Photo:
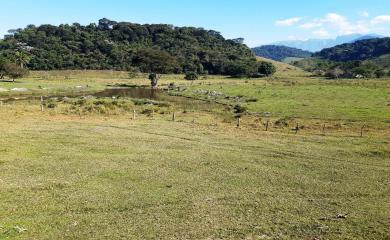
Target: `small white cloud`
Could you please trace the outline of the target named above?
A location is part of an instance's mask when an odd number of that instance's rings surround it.
[[[284,27],[291,26],[299,22],[301,19],[300,17],[297,17],[293,18],[281,20],[276,21],[275,24],[278,26],[282,26]]]
[[[359,16],[363,17],[364,18],[368,18],[369,17],[369,13],[366,11],[361,11],[360,13],[359,11]]]
[[[390,22],[390,15],[380,15],[382,16],[378,16],[374,18],[371,20],[371,24],[375,25],[385,23]]]
[[[311,32],[316,36],[321,38],[325,38],[330,36],[330,33],[326,30],[322,28],[318,30]]]
[[[317,20],[314,21],[305,23],[300,25],[299,27],[305,29],[311,29],[321,27],[323,26],[323,23]]]

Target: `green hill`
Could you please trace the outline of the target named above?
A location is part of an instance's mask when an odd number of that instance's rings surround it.
[[[282,61],[286,59],[287,58],[307,58],[311,57],[312,53],[310,52],[295,48],[288,47],[284,46],[268,45],[263,45],[265,46],[257,47],[252,49],[256,56],[262,57],[270,59],[277,61]]]
[[[52,26],[54,25],[44,25],[38,26],[30,25],[23,29],[14,30],[11,34],[6,36],[4,40],[0,40],[0,55],[10,58],[14,57],[16,51],[23,51],[31,57],[27,66],[33,70],[93,69],[98,70],[103,69],[126,70],[136,68],[145,72],[154,71],[164,73],[181,73],[187,71],[196,71],[200,73],[221,74],[229,75],[237,69],[248,68],[256,66],[256,60],[250,49],[245,45],[233,40],[225,40],[220,33],[212,30],[205,30],[201,28],[187,27],[177,27],[161,24],[143,25],[124,22],[117,22],[106,19],[101,19],[98,24],[93,23],[85,26],[79,24]]]
[[[372,39],[357,41],[357,42],[339,45],[331,48],[325,49],[321,51],[314,54],[313,56],[319,58],[332,61],[338,61],[342,62],[349,61],[361,61],[378,58],[383,55],[390,54],[390,38],[375,38],[377,39]]]

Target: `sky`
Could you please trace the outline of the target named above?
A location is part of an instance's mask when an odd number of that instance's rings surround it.
[[[176,26],[191,26],[220,31],[224,37],[229,39],[243,37],[247,45],[252,47],[282,40],[302,40],[312,38],[333,38],[337,36],[355,33],[376,33],[390,37],[390,0],[104,0],[0,0],[1,13],[0,18],[0,38],[10,29],[22,28],[30,24],[38,25],[45,24],[57,25],[66,23],[71,24],[77,22],[84,25],[95,22],[104,17],[117,21],[123,21],[137,23],[161,23],[172,24]]]

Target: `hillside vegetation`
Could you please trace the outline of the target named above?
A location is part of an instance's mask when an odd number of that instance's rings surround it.
[[[242,73],[248,74],[257,72],[256,59],[249,48],[237,41],[224,39],[219,32],[191,27],[177,27],[161,24],[143,25],[124,22],[117,22],[106,19],[101,19],[98,24],[92,24],[85,26],[78,24],[54,26],[50,25],[44,25],[38,26],[30,25],[23,29],[14,30],[0,42],[0,55],[11,60],[15,58],[15,52],[22,52],[28,56],[27,67],[32,70],[90,69],[132,70],[136,69],[144,72],[177,73],[189,71],[195,71],[199,73],[238,75]]]
[[[381,56],[386,54],[390,54],[390,38],[378,38],[374,39],[362,40],[352,43],[344,44],[336,46],[331,48],[325,49],[319,52],[314,54],[314,58],[315,57],[332,61],[360,61],[372,59],[377,58]]]
[[[269,45],[264,45],[264,46],[253,48],[252,50],[255,54],[257,56],[266,58],[278,61],[282,61],[287,58],[306,58],[311,57],[312,53],[308,51],[305,51],[300,49],[283,46]]]
[[[315,75],[333,78],[371,78],[373,77],[380,78],[390,74],[390,60],[389,56],[390,52],[390,38],[373,39],[362,40],[347,44],[340,45],[335,47],[326,49],[314,54],[312,58],[305,59],[293,62],[293,65],[314,73]]]

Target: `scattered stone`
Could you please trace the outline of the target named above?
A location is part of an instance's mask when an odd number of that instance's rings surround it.
[[[346,214],[344,214],[338,213],[336,217],[339,219],[345,219],[346,218]]]
[[[19,226],[15,226],[14,229],[19,233],[21,233],[27,231],[27,229]]]
[[[26,88],[12,88],[11,91],[16,91],[21,92],[28,91],[28,89]]]
[[[83,96],[81,99],[87,100],[95,98],[91,95],[86,95],[88,96]]]
[[[223,93],[214,91],[204,90],[200,89],[198,90],[192,91],[196,94],[206,95],[210,97],[218,97],[222,96],[224,97],[225,95]]]
[[[75,86],[75,88],[83,88],[83,86]]]
[[[10,91],[8,89],[4,88],[0,88],[0,92],[5,92]]]

